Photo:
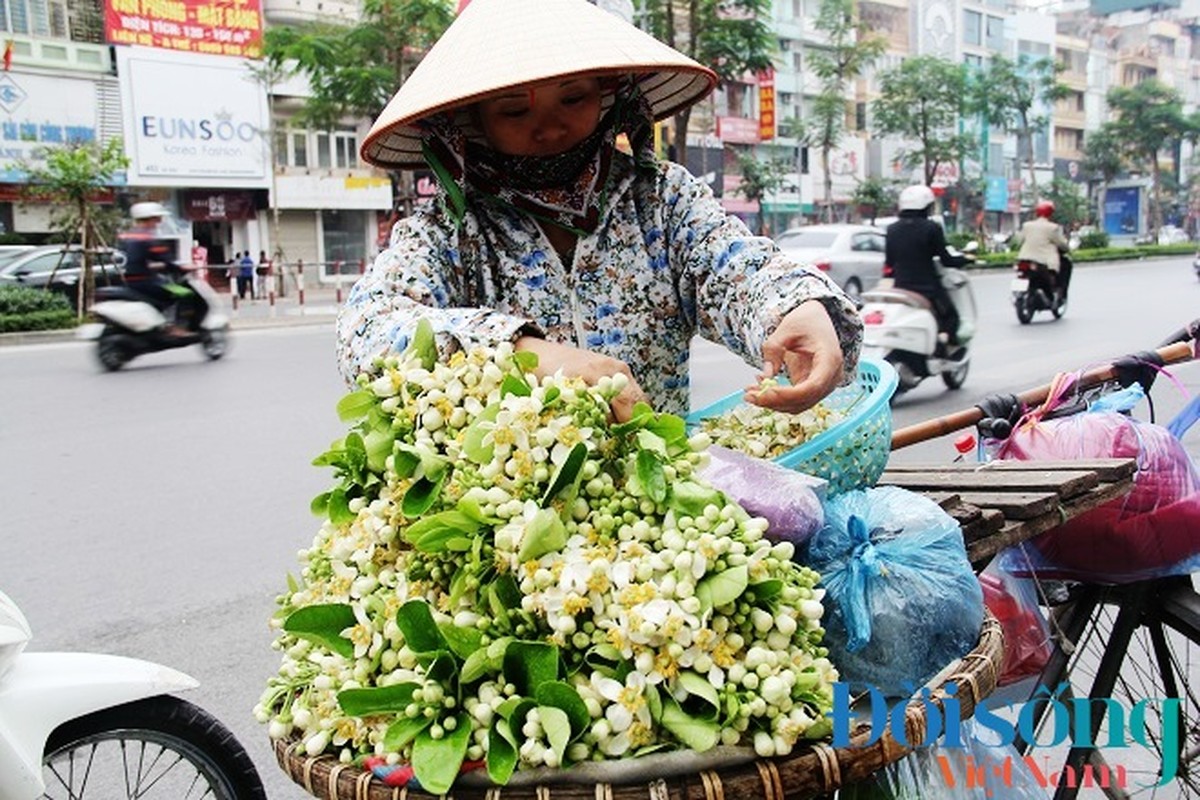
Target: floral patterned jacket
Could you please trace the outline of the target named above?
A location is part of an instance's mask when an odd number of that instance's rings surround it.
[[[471,202],[460,228],[436,202],[425,204],[393,227],[390,244],[353,288],[338,318],[339,364],[348,382],[378,355],[405,348],[419,318],[429,318],[441,347],[489,345],[516,338],[523,328],[535,328],[548,339],[603,353],[625,362],[657,409],[683,415],[688,409],[690,340],[695,333],[726,347],[754,366],[761,366],[761,345],[786,313],[808,299],[821,299],[835,325],[845,357],[845,381],[854,379],[863,330],[853,303],[825,276],[787,259],[769,239],[752,236],[742,222],[726,213],[706,185],[678,165],[663,162],[654,176],[636,173],[631,160],[618,154],[605,213],[595,232],[578,239],[571,263],[565,265],[531,217]]]

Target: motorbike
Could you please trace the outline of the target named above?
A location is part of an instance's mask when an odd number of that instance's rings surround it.
[[[940,376],[947,389],[958,389],[963,385],[969,372],[971,357],[971,340],[976,327],[977,311],[968,273],[960,269],[939,267],[942,281],[959,313],[958,348],[951,352],[939,339],[937,320],[930,301],[919,293],[895,288],[888,277],[862,296],[860,315],[864,324],[863,355],[887,360],[896,368],[898,376],[897,395],[915,388],[925,377]],[[963,252],[972,253],[977,246],[972,241]]]
[[[1067,292],[1072,266],[1069,256],[1065,253],[1060,253],[1060,269],[1059,274],[1062,278],[1061,284],[1047,266],[1041,263],[1025,259],[1018,259],[1014,266],[1016,274],[1012,281],[1010,288],[1012,299],[1018,320],[1022,324],[1029,324],[1037,311],[1049,310],[1055,319],[1061,318],[1065,312],[1067,304]]]
[[[146,661],[112,655],[63,652],[23,652],[32,635],[29,623],[13,600],[0,591],[0,794],[5,800],[151,798],[213,797],[223,800],[265,800],[266,794],[252,759],[228,728],[201,708],[169,694],[198,687],[196,679],[168,667]]]
[[[210,360],[220,359],[229,347],[229,319],[220,310],[220,299],[206,281],[191,277],[191,273],[180,270],[170,273],[173,282],[167,286],[176,299],[175,310],[176,330],[171,330],[165,314],[143,295],[126,286],[105,287],[96,290],[97,301],[91,308],[92,314],[100,321],[81,327],[80,338],[97,340],[96,355],[104,370],[115,371],[139,355],[198,344]]]
[[[1192,264],[1194,272],[1199,280],[1200,278],[1200,252],[1198,252],[1194,258]]]

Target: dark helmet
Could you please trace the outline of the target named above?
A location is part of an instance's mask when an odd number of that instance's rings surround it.
[[[1054,203],[1048,200],[1042,200],[1037,203],[1034,210],[1035,214],[1037,217],[1049,219],[1054,213],[1055,207]]]

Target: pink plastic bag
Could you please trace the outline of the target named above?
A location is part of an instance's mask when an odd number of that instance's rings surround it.
[[[1026,544],[1026,559],[1002,558],[1003,567],[1016,574],[1117,583],[1190,572],[1200,566],[1200,475],[1182,444],[1165,427],[1132,419],[1121,411],[1133,408],[1145,395],[1137,384],[1104,398],[1087,411],[1059,419],[1043,419],[1043,415],[1057,406],[1073,385],[1073,376],[1059,375],[1047,404],[1026,416],[996,453],[999,458],[1018,460],[1072,460],[1118,457],[1137,458],[1133,490],[1127,495],[1081,515]]]
[[[769,525],[766,536],[773,541],[788,541],[800,548],[824,522],[824,513],[821,503],[827,484],[823,479],[788,469],[772,462],[714,445],[708,448],[709,461],[699,472],[700,477],[738,503],[751,514],[768,519]]]
[[[983,592],[984,604],[1000,623],[1004,636],[1004,661],[998,685],[1006,686],[1028,677],[1041,674],[1049,659],[1053,648],[1048,624],[1038,604],[1037,591],[1030,579],[1017,577],[999,568],[995,561],[977,576]]]

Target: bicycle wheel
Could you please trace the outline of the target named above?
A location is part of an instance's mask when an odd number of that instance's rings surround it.
[[[1112,587],[1084,587],[1066,612],[1086,610],[1085,623],[1069,655],[1066,676],[1072,698],[1111,698],[1111,703],[1092,702],[1090,741],[1101,746],[1097,749],[1076,747],[1069,751],[1055,797],[1059,800],[1075,798],[1200,798],[1200,598],[1188,577]],[[1072,741],[1080,740],[1078,719],[1072,714]],[[1049,714],[1039,728],[1039,737],[1053,724]],[[1140,719],[1129,713],[1140,704],[1144,712]],[[1164,764],[1168,772],[1172,763],[1177,765],[1164,782]],[[1081,700],[1065,703],[1073,710]],[[1098,711],[1107,704],[1103,719]],[[1054,679],[1042,678],[1048,686]]]
[[[63,724],[50,735],[43,760],[43,776],[47,787],[44,798],[76,800],[126,798],[162,799],[265,800],[266,794],[250,757],[231,732],[201,708],[174,697],[162,695],[105,709]]]

